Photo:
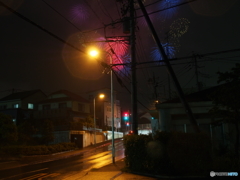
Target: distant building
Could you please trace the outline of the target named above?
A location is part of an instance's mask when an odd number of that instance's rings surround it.
[[[151,121],[153,120],[153,119],[152,115],[148,112],[144,113],[141,113],[141,114],[137,116],[139,117],[138,122],[138,134],[147,134],[152,133]]]
[[[108,127],[112,126],[112,119],[111,96],[111,89],[105,88],[104,89],[100,89],[95,91],[88,92],[88,98],[91,103],[91,114],[93,114],[93,101],[95,97],[95,102],[96,120],[96,124],[98,128],[105,130],[107,130]],[[115,90],[113,95],[114,103],[114,126],[118,131],[121,127],[121,110],[120,101],[116,99],[116,92]],[[103,94],[106,96],[102,99],[100,99],[98,98],[99,94]]]
[[[33,90],[31,91],[17,92],[9,95],[1,99],[0,100],[0,112],[4,113],[5,114],[10,115],[14,123],[19,124],[26,119],[32,118],[33,116],[34,111],[37,110],[37,102],[44,100],[47,96],[40,90]]]

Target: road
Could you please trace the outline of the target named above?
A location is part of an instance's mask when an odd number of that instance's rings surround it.
[[[108,143],[109,144],[102,145],[89,150],[89,151],[83,153],[76,156],[72,156],[67,158],[41,163],[23,166],[15,168],[3,170],[0,171],[0,180],[33,180],[35,179],[40,180],[45,179],[43,180],[52,179],[50,180],[58,179],[67,180],[76,179],[80,179],[86,175],[88,171],[95,168],[99,168],[108,164],[112,163],[112,145]],[[120,140],[115,142],[115,154],[116,160],[122,159],[124,156],[124,151],[123,142],[124,141]]]

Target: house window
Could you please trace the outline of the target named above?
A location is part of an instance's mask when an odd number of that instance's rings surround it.
[[[50,104],[46,104],[44,105],[43,106],[43,110],[50,110],[51,108],[50,109]]]
[[[59,108],[66,108],[67,107],[67,103],[59,103]]]
[[[19,104],[17,103],[15,104],[13,104],[13,108],[19,108]]]
[[[78,103],[78,111],[80,112],[84,112],[85,111],[85,107],[84,104]]]
[[[30,103],[28,103],[28,109],[34,109],[34,104]]]
[[[12,119],[13,122],[16,126],[16,119],[14,119],[16,118]]]

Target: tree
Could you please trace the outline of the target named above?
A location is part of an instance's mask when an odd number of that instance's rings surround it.
[[[18,130],[18,142],[21,144],[34,144],[37,142],[34,142],[34,138],[33,138],[34,136],[37,132],[37,130],[35,126],[34,125],[34,119],[26,119],[26,120],[17,126]]]
[[[42,133],[42,137],[41,140],[42,138],[42,143],[44,144],[48,144],[54,140],[54,136],[53,132],[54,130],[52,121],[48,120],[45,120],[43,126],[42,132],[40,133]]]
[[[87,129],[93,127],[94,127],[94,118],[93,120],[92,116],[88,115],[85,119],[82,120],[82,125],[86,127]]]
[[[7,114],[0,113],[0,143],[1,145],[5,145],[13,143],[17,141],[18,137],[17,129],[16,125],[15,125],[10,117],[11,116],[5,115]]]
[[[225,84],[221,85],[216,91],[213,96],[213,101],[215,105],[211,111],[219,118],[219,121],[224,122],[230,123],[234,125],[236,131],[235,152],[237,158],[239,158],[239,134],[240,112],[240,96],[239,92],[240,88],[240,64],[236,64],[236,67],[232,68],[230,72],[217,72],[218,76],[218,83],[225,82]]]

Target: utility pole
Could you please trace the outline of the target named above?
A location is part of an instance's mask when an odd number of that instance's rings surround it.
[[[136,38],[135,33],[135,13],[134,4],[134,0],[129,0],[130,14],[130,36],[131,54],[131,82],[131,92],[132,112],[131,114],[132,126],[133,133],[137,135],[138,133],[138,127],[137,110],[137,87],[136,68],[136,60],[135,43],[136,43],[135,38]]]
[[[197,122],[194,117],[190,107],[185,98],[181,87],[174,72],[166,54],[162,46],[157,34],[153,25],[142,2],[142,0],[138,0],[138,3],[144,15],[150,29],[152,33],[154,39],[162,55],[164,61],[167,67],[168,71],[168,72],[171,76],[180,99],[184,107],[186,112],[189,117],[190,122],[195,130],[196,132],[200,132],[199,126],[198,126]]]

